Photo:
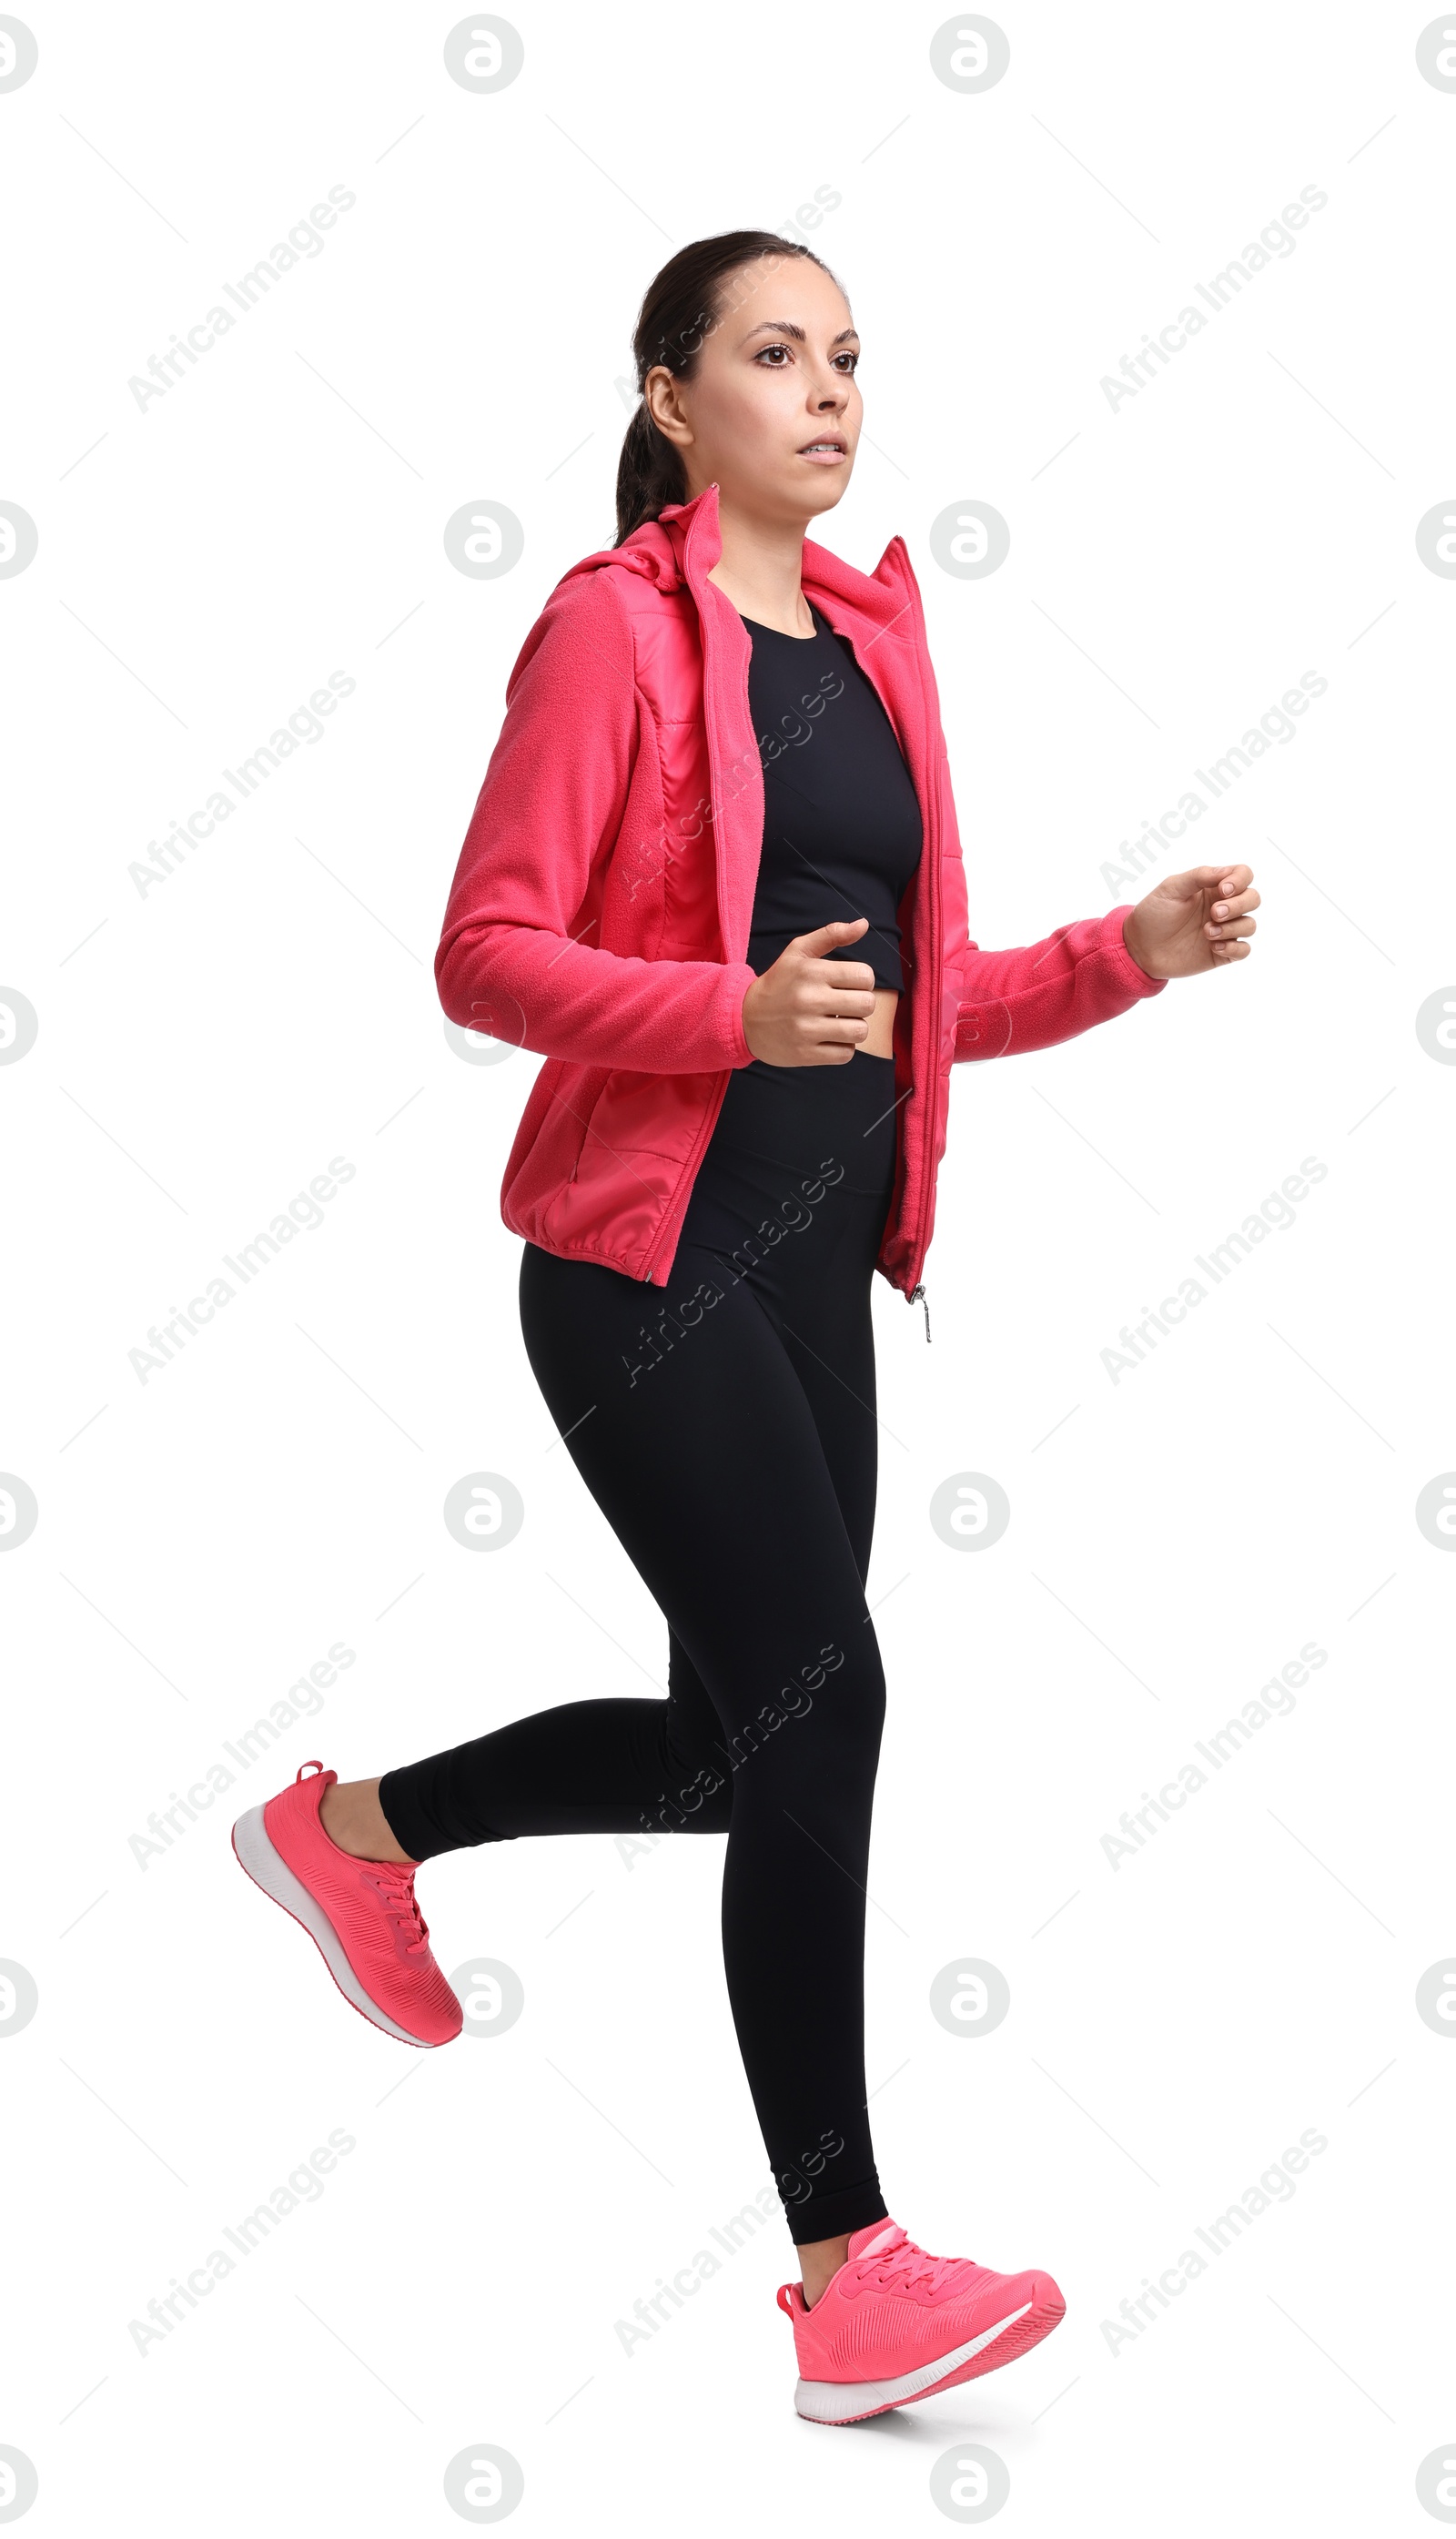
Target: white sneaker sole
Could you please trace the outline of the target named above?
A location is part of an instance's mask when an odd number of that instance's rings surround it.
[[[844,2383],[798,2380],[796,2392],[796,2412],[809,2421],[826,2424],[849,2423],[922,2396],[987,2348],[1024,2316],[1035,2305],[1029,2300],[986,2331],[913,2371],[892,2379]]]
[[[314,1941],[339,1990],[357,2011],[379,2028],[405,2044],[423,2048],[429,2042],[400,2027],[371,2000],[349,1961],[337,1934],[320,1905],[279,1854],[266,1831],[261,1804],[239,1818],[233,1828],[233,1847],[240,1864],[258,1887],[296,1920]]]

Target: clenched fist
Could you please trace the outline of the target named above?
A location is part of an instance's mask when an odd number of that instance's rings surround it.
[[[874,1006],[874,971],[868,966],[825,957],[836,947],[857,940],[869,921],[835,921],[795,939],[745,993],[742,1008],[744,1033],[754,1058],[777,1066],[837,1065],[850,1062],[867,1035]]]

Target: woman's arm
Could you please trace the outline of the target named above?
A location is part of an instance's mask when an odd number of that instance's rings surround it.
[[[750,1063],[740,1010],[755,974],[746,963],[646,959],[601,949],[599,931],[606,866],[621,826],[638,750],[638,706],[631,624],[606,571],[571,579],[550,598],[512,670],[507,712],[461,850],[434,967],[442,1005],[455,1023],[554,1058],[658,1072],[714,1071]]]
[[[1166,983],[1147,974],[1133,958],[1123,938],[1123,923],[1132,911],[1129,904],[1113,908],[1103,918],[1083,920],[1061,927],[1038,944],[993,952],[968,941],[963,951],[955,1054],[956,1061],[973,1061],[1044,1048],[1068,1039],[1121,1013],[1143,997],[1156,995]]]
[[[1260,898],[1247,865],[1201,867],[1165,878],[1137,905],[1121,904],[1099,920],[1084,920],[1061,928],[1040,944],[1005,952],[984,952],[972,942],[963,947],[955,1058],[972,1060],[1047,1047],[1112,1018],[1143,997],[1158,994],[1169,978],[1195,975],[1247,958]]]

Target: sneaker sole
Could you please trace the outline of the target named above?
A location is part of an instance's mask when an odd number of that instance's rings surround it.
[[[426,2048],[433,2042],[414,2035],[392,2021],[370,1997],[348,1959],[337,1933],[321,1906],[280,1855],[267,1832],[261,1804],[239,1818],[232,1829],[233,1849],[242,1867],[263,1892],[279,1905],[312,1938],[339,1991],[354,2009],[381,2031],[408,2045]]]
[[[1004,2366],[1043,2340],[1065,2316],[1065,2305],[1033,2300],[1018,2307],[991,2328],[911,2372],[891,2379],[851,2383],[798,2380],[796,2392],[796,2410],[804,2420],[825,2425],[849,2425],[919,2400]]]

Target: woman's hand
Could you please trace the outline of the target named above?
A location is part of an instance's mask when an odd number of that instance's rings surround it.
[[[1252,913],[1261,903],[1260,893],[1252,887],[1252,870],[1247,864],[1204,866],[1166,877],[1131,911],[1123,925],[1123,939],[1134,960],[1152,977],[1163,980],[1194,975],[1247,957],[1256,923]]]
[[[745,993],[742,1008],[744,1034],[754,1059],[779,1066],[848,1064],[867,1035],[874,1006],[874,974],[870,967],[825,957],[836,947],[857,940],[869,921],[835,921],[795,939]]]

